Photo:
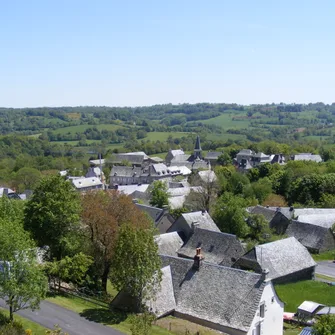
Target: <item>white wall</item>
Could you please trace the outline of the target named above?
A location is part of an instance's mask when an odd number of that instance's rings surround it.
[[[257,311],[249,331],[246,335],[256,335],[256,327],[259,322],[263,323],[262,324],[262,330],[261,335],[283,335],[283,322],[284,304],[279,299],[276,293],[271,281],[268,281],[263,291],[262,296],[260,302],[260,306],[264,301],[265,305],[265,309],[264,318],[260,318],[260,307]]]

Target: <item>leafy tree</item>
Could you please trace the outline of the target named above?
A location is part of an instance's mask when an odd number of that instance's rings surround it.
[[[27,189],[34,189],[35,187],[42,177],[42,175],[40,171],[34,168],[28,167],[24,167],[17,171],[14,177],[13,184],[17,190],[22,191],[26,190]]]
[[[78,253],[72,257],[66,256],[62,260],[52,262],[48,262],[45,267],[46,272],[51,280],[53,280],[55,287],[57,283],[58,289],[59,291],[61,288],[61,281],[70,282],[76,285],[82,283],[83,278],[88,270],[93,261],[91,257],[86,255],[82,253]]]
[[[110,269],[114,255],[116,243],[120,227],[127,223],[137,227],[150,228],[152,224],[148,217],[135,206],[130,197],[127,196],[114,190],[108,191],[95,191],[87,192],[82,198],[82,209],[81,218],[83,223],[87,228],[87,236],[91,243],[91,253],[95,261],[94,263],[96,272],[101,277],[102,288],[106,293],[107,289],[107,282]]]
[[[0,198],[0,219],[9,220],[22,223],[24,215],[24,208],[25,202],[22,201],[18,201],[14,199],[9,199],[8,197],[4,196]]]
[[[312,334],[315,335],[331,335],[335,334],[335,315],[326,314],[326,315],[321,316],[319,320],[312,326]]]
[[[134,315],[131,316],[130,321],[131,326],[130,330],[132,335],[148,335],[152,333],[152,323],[154,322],[155,318],[154,314],[153,314],[146,311],[145,312],[140,314]]]
[[[49,245],[50,249],[50,253],[51,259],[56,258],[57,260],[61,259],[64,254],[71,243],[68,238],[71,232],[79,227],[79,217],[80,207],[79,196],[71,183],[60,176],[56,175],[54,176],[49,176],[42,180],[40,184],[35,190],[34,194],[28,202],[25,209],[25,216],[24,225],[27,230],[31,232],[33,237],[37,242],[39,246]]]
[[[326,193],[324,195],[323,193],[320,199],[319,206],[325,208],[334,208],[335,206],[335,195]]]
[[[150,204],[159,208],[163,208],[163,207],[168,205],[168,199],[167,184],[162,181],[158,180],[153,182],[150,188]]]
[[[264,243],[270,240],[272,233],[268,223],[263,215],[255,214],[251,215],[249,215],[248,219],[249,231],[249,235],[248,235],[252,240],[256,240],[261,243]]]
[[[118,290],[124,290],[137,299],[140,310],[143,302],[153,297],[153,295],[161,280],[161,261],[158,252],[158,247],[154,240],[154,230],[149,228],[135,227],[129,224],[124,224],[120,229],[117,241],[110,274],[110,279],[114,286]]]
[[[30,240],[29,235],[18,222],[0,220],[0,259],[3,260],[2,267],[0,274],[0,297],[4,299],[9,306],[10,320],[13,321],[13,314],[21,309],[30,308],[34,309],[38,307],[40,302],[45,296],[47,289],[47,279],[42,269],[36,262],[36,255],[33,241]]]
[[[232,159],[230,155],[228,154],[230,153],[225,152],[219,156],[217,161],[219,165],[226,166],[232,164]]]
[[[254,194],[258,201],[261,203],[266,199],[268,195],[272,193],[272,186],[271,181],[267,178],[263,178],[258,181],[253,183],[252,184],[251,186]]]
[[[245,209],[247,206],[247,201],[239,196],[234,196],[230,194],[225,194],[219,198],[215,206],[213,218],[220,229],[223,232],[234,234],[241,238],[246,236],[249,232],[249,228],[246,220],[248,215]]]

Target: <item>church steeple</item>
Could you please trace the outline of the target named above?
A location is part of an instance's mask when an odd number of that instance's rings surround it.
[[[201,150],[200,138],[198,134],[196,140],[195,144],[194,153],[194,157],[197,159],[201,159],[201,155],[202,149]]]

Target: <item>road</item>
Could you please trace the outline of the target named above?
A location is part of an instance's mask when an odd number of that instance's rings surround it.
[[[57,324],[61,327],[63,331],[69,333],[69,335],[124,335],[123,333],[106,326],[88,320],[76,313],[44,300],[40,305],[40,309],[35,311],[27,310],[23,310],[16,313],[21,316],[37,323],[49,329],[53,329],[55,324]],[[0,307],[7,308],[6,303],[2,300],[0,300]]]
[[[331,261],[321,261],[320,263],[319,261],[315,271],[318,275],[319,274],[335,278],[335,263],[334,263]]]

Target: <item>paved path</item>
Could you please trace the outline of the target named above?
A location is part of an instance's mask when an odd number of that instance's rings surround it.
[[[54,325],[57,324],[61,327],[63,331],[69,333],[69,335],[124,335],[123,333],[101,324],[89,321],[75,312],[65,309],[57,305],[47,301],[43,301],[40,306],[40,309],[34,311],[28,310],[23,310],[16,313],[19,315],[37,323],[49,329],[53,329]],[[7,308],[4,301],[0,299],[0,307]]]
[[[335,278],[335,263],[334,263],[331,261],[321,261],[320,263],[319,261],[315,271],[318,275],[319,274]]]

